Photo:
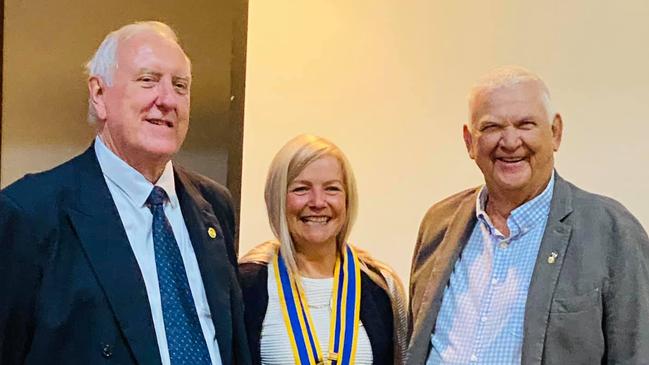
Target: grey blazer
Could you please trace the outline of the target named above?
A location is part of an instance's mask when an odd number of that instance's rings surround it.
[[[600,364],[649,364],[649,238],[637,220],[620,204],[612,199],[586,192],[557,176],[548,221],[536,261],[525,310],[522,365],[553,364],[587,365]],[[479,189],[473,188],[450,197],[430,207],[421,224],[412,265],[410,288],[410,342],[407,365],[425,364],[430,349],[431,336],[441,304],[443,293],[455,264],[476,223],[475,204]],[[557,259],[547,260],[552,254]]]

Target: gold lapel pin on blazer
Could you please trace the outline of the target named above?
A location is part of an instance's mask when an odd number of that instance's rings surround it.
[[[207,231],[209,237],[213,239],[216,238],[217,234],[215,228],[211,227],[209,227]]]
[[[559,254],[553,251],[547,259],[547,262],[550,264],[554,264]]]

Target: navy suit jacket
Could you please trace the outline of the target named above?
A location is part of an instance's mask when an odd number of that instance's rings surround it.
[[[161,362],[147,294],[142,276],[92,147],[81,155],[49,171],[26,176],[0,192],[0,364],[157,364]],[[198,262],[211,312],[223,364],[246,364],[250,362],[246,339],[240,288],[237,281],[235,231],[234,217],[228,191],[213,181],[174,166],[176,188],[181,208]],[[217,235],[214,239],[208,235],[208,227],[216,229]]]

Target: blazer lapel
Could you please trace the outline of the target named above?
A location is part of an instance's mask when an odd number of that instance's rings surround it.
[[[145,364],[161,363],[160,357],[147,294],[142,275],[131,248],[116,207],[104,179],[92,147],[81,156],[79,166],[79,181],[78,200],[66,208],[70,221],[93,268],[99,284],[103,288],[118,323],[138,363]]]
[[[467,241],[475,223],[475,207],[476,197],[479,190],[475,190],[477,194],[473,194],[459,205],[450,220],[450,224],[443,238],[428,265],[430,273],[426,290],[423,294],[419,308],[413,315],[417,319],[414,330],[417,335],[412,337],[420,340],[430,342],[430,338],[442,300],[444,290],[449,280],[455,264],[463,248]],[[428,345],[422,343],[417,346],[411,344],[411,348],[426,349],[427,354]]]
[[[211,204],[207,202],[185,174],[179,170],[175,170],[176,188],[182,212],[197,259],[213,321],[217,340],[222,360],[224,364],[230,363],[232,356],[232,324],[230,302],[230,281],[234,274],[230,272],[231,270],[221,226],[213,211]]]
[[[572,226],[564,222],[565,218],[573,211],[572,204],[572,194],[569,186],[557,173],[549,216],[539,251],[528,293],[525,312],[524,327],[524,335],[522,353],[522,365],[541,364],[543,348],[548,322],[551,303],[558,279],[564,261],[563,259],[569,242]]]

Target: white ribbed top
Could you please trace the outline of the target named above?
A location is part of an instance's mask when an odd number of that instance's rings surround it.
[[[262,327],[260,343],[261,361],[263,365],[286,365],[295,363],[294,357],[279,302],[273,262],[269,262],[268,267],[268,279],[267,286],[269,301]],[[305,291],[311,316],[315,324],[315,328],[321,348],[322,354],[327,354],[330,331],[330,324],[333,282],[333,278],[319,279],[301,278],[303,287]],[[371,365],[373,360],[371,344],[361,321],[359,329],[355,359],[355,364],[360,365],[366,364]]]

